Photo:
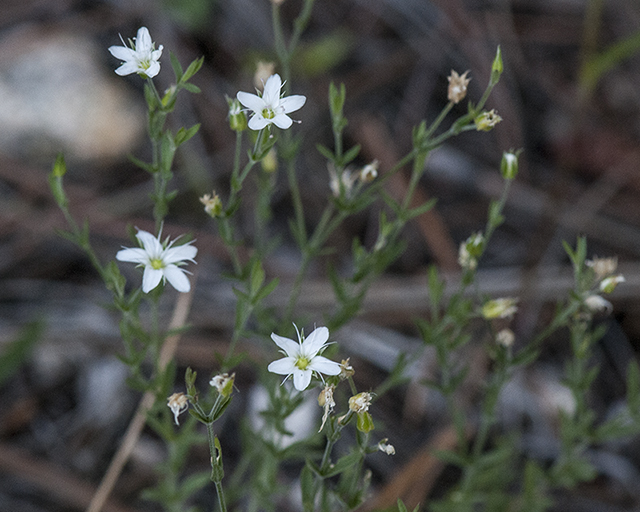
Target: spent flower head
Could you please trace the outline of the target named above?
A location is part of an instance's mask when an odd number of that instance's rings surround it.
[[[378,444],[378,450],[388,455],[395,455],[395,449],[393,445],[389,444],[388,443],[388,438],[383,438]]]
[[[235,372],[230,375],[226,373],[215,375],[209,382],[210,386],[214,387],[219,394],[226,398],[232,393],[234,384],[235,376]]]
[[[200,202],[204,205],[204,209],[207,214],[214,218],[220,217],[223,212],[223,207],[222,202],[218,195],[214,190],[212,194],[205,194],[199,198]]]
[[[349,409],[356,413],[360,413],[368,411],[370,405],[373,397],[371,393],[367,392],[361,392],[356,395],[352,396],[349,400]]]
[[[351,377],[355,374],[355,370],[350,363],[350,358],[345,359],[347,360],[342,360],[340,364],[340,371],[339,376],[340,380],[345,380]]]
[[[456,104],[466,97],[467,91],[467,87],[471,79],[466,77],[469,71],[467,71],[460,75],[455,71],[451,69],[451,74],[448,78],[449,83],[448,90],[448,100]]]
[[[596,281],[600,281],[605,278],[611,275],[616,271],[618,262],[617,257],[601,258],[594,256],[592,260],[586,260],[585,265],[593,269]]]
[[[309,386],[313,374],[319,375],[323,374],[332,375],[337,375],[342,371],[339,364],[320,355],[328,344],[329,330],[325,327],[316,328],[309,336],[305,337],[294,324],[298,337],[298,342],[272,333],[271,338],[287,357],[271,362],[268,367],[268,371],[281,375],[286,375],[286,379],[293,376],[293,383],[295,388],[301,392]]]
[[[476,117],[474,121],[478,131],[489,131],[503,119],[497,114],[497,112],[493,109],[490,111],[485,111]]]
[[[194,259],[198,249],[189,243],[175,247],[171,247],[175,241],[169,242],[168,238],[161,243],[160,236],[156,237],[147,231],[139,230],[136,236],[142,247],[138,248],[124,248],[116,254],[117,261],[136,263],[144,268],[142,287],[143,292],[148,293],[159,285],[161,280],[167,280],[178,292],[190,292],[190,284],[184,269],[180,268],[187,260],[195,263]]]
[[[513,331],[508,328],[504,328],[497,333],[496,338],[496,342],[506,348],[508,348],[512,346],[515,340],[515,335]]]
[[[179,425],[178,418],[179,414],[187,410],[189,406],[189,401],[187,397],[184,393],[180,392],[181,393],[175,393],[168,397],[167,405],[171,410],[173,414],[176,425]]]
[[[292,125],[293,121],[287,114],[298,110],[306,103],[306,97],[302,95],[294,95],[286,97],[281,97],[282,80],[278,74],[274,74],[269,77],[264,86],[264,92],[260,95],[243,92],[237,92],[237,98],[241,104],[253,112],[253,114],[248,124],[249,128],[253,130],[260,130],[272,124],[282,129],[287,129]]]
[[[518,298],[500,298],[492,300],[486,302],[482,307],[481,313],[485,319],[506,318],[511,318],[517,311],[517,306]]]
[[[318,403],[320,407],[323,407],[324,411],[323,413],[322,422],[318,432],[322,431],[328,417],[333,411],[336,404],[333,397],[333,394],[335,387],[334,385],[326,385],[320,393],[318,397]]]
[[[463,269],[468,270],[475,270],[477,267],[478,259],[481,255],[484,248],[484,237],[482,233],[478,232],[468,237],[465,241],[460,244],[458,259],[458,262]]]
[[[361,182],[365,183],[369,183],[377,178],[378,174],[379,161],[376,159],[370,163],[364,166],[360,172],[360,176],[359,177]]]
[[[156,51],[147,27],[141,27],[133,41],[129,41],[128,47],[123,40],[123,46],[113,46],[109,47],[109,52],[116,58],[123,61],[120,67],[115,70],[118,75],[123,76],[135,73],[139,74],[142,78],[153,78],[159,73],[160,69],[159,59],[162,53],[163,47],[161,44]]]

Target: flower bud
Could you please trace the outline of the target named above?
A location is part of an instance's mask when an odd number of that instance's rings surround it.
[[[242,109],[241,105],[238,99],[234,98],[226,97],[229,109],[229,125],[232,130],[237,132],[241,132],[247,129],[248,125],[247,117],[245,113]]]
[[[268,78],[275,73],[275,63],[270,61],[258,61],[254,75],[253,80],[253,84],[256,89],[261,91],[264,89],[264,85]]]
[[[363,433],[367,433],[371,432],[375,428],[372,417],[369,412],[364,412],[358,413],[356,427],[359,431]]]
[[[518,161],[519,151],[511,151],[509,152],[504,152],[502,157],[501,166],[501,173],[504,179],[513,180],[517,176],[518,170]]]
[[[271,148],[267,153],[260,161],[261,166],[263,171],[267,173],[272,173],[276,171],[278,167],[277,153],[275,148]]]
[[[491,75],[491,80],[493,83],[497,83],[503,71],[503,63],[500,46],[498,46],[494,60],[492,64]]]
[[[618,284],[625,281],[624,275],[617,275],[615,276],[610,276],[602,280],[599,287],[601,292],[609,294],[613,292],[617,285]]]

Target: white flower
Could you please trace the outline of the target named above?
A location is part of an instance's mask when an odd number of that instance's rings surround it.
[[[175,393],[168,398],[167,406],[168,405],[174,415],[174,419],[177,426],[179,424],[178,419],[179,414],[180,414],[188,409],[189,403],[188,399],[184,393]]]
[[[158,74],[160,70],[160,64],[158,61],[162,53],[163,47],[161,44],[156,51],[147,27],[142,27],[138,30],[137,35],[134,39],[135,43],[130,41],[131,47],[129,47],[123,42],[123,46],[113,46],[109,47],[109,51],[114,57],[123,61],[122,65],[116,69],[116,73],[121,76],[137,73],[144,77],[152,78]]]
[[[197,248],[188,243],[177,247],[171,247],[174,242],[168,243],[168,239],[163,243],[149,232],[139,230],[136,236],[143,248],[124,248],[116,254],[116,259],[120,261],[136,263],[144,267],[142,287],[143,292],[147,293],[154,289],[161,281],[166,279],[178,292],[189,292],[190,284],[183,269],[179,267],[185,261],[191,261],[195,263],[193,259],[197,253]]]
[[[339,364],[318,354],[327,346],[329,331],[325,326],[315,329],[307,338],[301,337],[300,332],[295,325],[298,336],[299,342],[272,333],[271,338],[282,350],[287,356],[269,364],[268,371],[282,375],[293,376],[294,387],[301,392],[309,386],[313,374],[339,375],[341,368]]]
[[[269,77],[264,86],[264,91],[261,96],[244,92],[237,92],[237,98],[241,104],[250,110],[254,113],[250,120],[248,125],[251,130],[260,130],[273,123],[279,128],[286,129],[290,127],[293,122],[287,114],[295,111],[301,108],[306,102],[306,97],[302,95],[296,95],[285,97],[280,97],[280,93],[282,85],[281,78],[277,73]]]

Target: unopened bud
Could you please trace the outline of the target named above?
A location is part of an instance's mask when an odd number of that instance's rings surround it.
[[[617,285],[622,282],[625,282],[625,279],[623,275],[618,275],[614,276],[610,276],[602,280],[599,287],[601,292],[609,294],[613,292]]]
[[[518,161],[519,151],[512,151],[508,152],[504,152],[502,157],[501,166],[501,173],[503,177],[508,180],[513,180],[517,176],[518,170]]]

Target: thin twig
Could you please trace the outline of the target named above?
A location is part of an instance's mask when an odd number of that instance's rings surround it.
[[[101,512],[106,501],[113,489],[139,438],[146,421],[146,415],[154,404],[155,398],[153,391],[146,391],[142,397],[139,403],[135,414],[127,429],[122,442],[89,505],[86,512]],[[194,287],[187,293],[182,293],[178,296],[169,327],[170,331],[184,326],[191,307]],[[181,334],[176,334],[167,338],[162,348],[159,358],[159,364],[161,371],[174,356]],[[196,276],[194,276],[194,285]]]

